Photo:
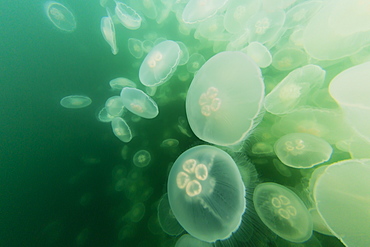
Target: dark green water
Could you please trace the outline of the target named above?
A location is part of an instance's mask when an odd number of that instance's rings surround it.
[[[155,229],[151,231],[148,227],[156,218],[156,205],[165,191],[168,164],[174,161],[179,154],[191,146],[200,143],[195,137],[188,138],[180,133],[177,128],[178,117],[185,117],[184,101],[180,99],[162,108],[159,116],[153,120],[142,120],[135,125],[136,136],[129,145],[130,157],[138,150],[144,148],[152,153],[151,166],[143,170],[141,179],[144,183],[143,187],[153,188],[153,194],[145,201],[146,213],[139,223],[128,223],[123,218],[133,204],[124,194],[116,192],[112,183],[112,170],[117,165],[125,165],[129,171],[132,166],[131,158],[123,161],[120,152],[124,144],[113,135],[110,125],[96,121],[96,114],[107,98],[114,95],[108,85],[109,80],[119,76],[137,77],[137,72],[131,69],[132,58],[127,49],[127,38],[122,38],[132,32],[121,33],[120,51],[117,56],[112,55],[100,32],[100,19],[107,14],[97,1],[80,0],[64,2],[76,14],[77,30],[71,33],[61,32],[51,24],[45,15],[43,0],[15,1],[3,0],[0,5],[0,246],[9,247],[28,246],[174,246],[176,240]],[[69,94],[84,94],[92,98],[93,102],[88,108],[72,110],[61,107],[58,100]],[[178,138],[181,146],[170,152],[159,148],[160,141],[170,137]],[[341,246],[338,240],[314,233],[324,246]],[[120,232],[126,225],[130,230],[128,236],[122,239]],[[262,175],[271,176],[268,170],[260,171]],[[81,203],[81,197],[89,198],[86,203]],[[266,243],[255,243],[255,246],[267,246]]]

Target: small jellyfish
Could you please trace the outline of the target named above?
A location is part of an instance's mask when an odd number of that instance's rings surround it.
[[[145,150],[139,150],[138,153],[137,151],[133,157],[133,162],[135,166],[140,167],[144,167],[148,166],[151,160],[151,156],[149,152]]]
[[[228,32],[236,34],[241,33],[245,31],[246,24],[251,17],[256,13],[257,13],[259,9],[261,4],[261,0],[240,0],[236,1],[229,1],[225,15],[224,24],[225,28]]]
[[[215,16],[211,18],[210,18],[203,22],[199,24],[196,31],[195,36],[201,35],[200,36],[209,40],[216,40],[221,39],[224,37],[225,33],[225,29],[223,24],[224,18],[223,16]]]
[[[203,55],[202,55],[198,53],[193,53],[189,58],[187,65],[187,71],[191,73],[196,73],[203,65],[206,61]]]
[[[173,147],[177,147],[179,143],[180,142],[176,139],[171,138],[163,140],[161,144],[160,143],[160,147],[168,148]]]
[[[99,112],[97,115],[97,119],[101,122],[110,122],[116,117],[111,115],[110,115],[107,110],[106,107],[103,107]]]
[[[133,38],[129,38],[128,41],[128,47],[129,51],[135,58],[139,59],[143,56],[144,52],[143,50],[142,43],[139,39]]]
[[[264,68],[268,67],[271,63],[272,61],[272,57],[270,52],[267,47],[266,47],[262,44],[258,42],[252,42],[245,48],[241,50],[244,52],[252,58],[260,68]]]
[[[142,47],[144,52],[147,53],[148,53],[153,49],[154,45],[153,41],[149,40],[144,40],[142,43]]]
[[[129,210],[128,214],[124,216],[126,217],[132,222],[136,223],[138,222],[144,217],[145,213],[145,205],[143,203],[139,202],[139,203],[134,204],[130,211]]]
[[[118,52],[118,50],[116,42],[115,30],[113,22],[111,17],[110,16],[108,17],[102,17],[101,22],[101,31],[103,36],[106,41],[110,46],[113,54],[116,55]]]
[[[264,103],[265,109],[269,112],[273,114],[284,114],[292,112],[300,106],[305,104],[307,99],[312,91],[319,88],[323,83],[325,78],[326,72],[319,66],[310,64],[297,69],[296,69],[291,72],[279,83],[275,87],[266,97]]]
[[[140,28],[142,20],[141,16],[133,9],[127,5],[121,2],[117,1],[116,2],[115,13],[118,18],[123,26],[124,26],[128,29],[133,30]]]
[[[155,101],[142,91],[138,89],[126,87],[122,89],[120,96],[125,107],[126,108],[133,113],[141,117],[149,119],[155,118],[158,114],[159,113],[158,108],[158,107]]]
[[[63,31],[70,32],[74,31],[76,28],[76,21],[74,16],[70,10],[66,7],[60,3],[53,1],[47,1],[44,6],[47,16],[52,23],[59,29]]]
[[[130,129],[125,120],[120,117],[115,117],[111,122],[113,132],[115,136],[123,142],[127,142],[131,141],[132,137],[131,129]]]
[[[311,217],[306,207],[300,198],[293,192],[284,186],[274,183],[269,182],[260,184],[254,189],[253,200],[256,211],[258,215],[266,226],[280,237],[292,242],[299,243],[307,241],[312,235],[313,225]]]
[[[122,116],[124,109],[123,103],[120,97],[121,96],[112,96],[106,100],[105,106],[105,110],[106,108],[108,114],[115,117],[118,116]]]
[[[242,52],[238,51],[228,51],[219,53],[208,60],[196,74],[189,88],[186,99],[186,112],[190,126],[196,136],[203,140],[217,145],[230,146],[238,144],[246,138],[252,129],[260,120],[258,117],[262,108],[264,96],[264,85],[260,69],[254,61],[249,56]]]
[[[205,145],[201,145],[189,149],[180,155],[173,165],[170,172],[167,186],[169,202],[173,213],[180,224],[186,231],[194,237],[207,242],[214,242],[218,240],[226,239],[230,237],[232,233],[238,229],[241,223],[242,216],[246,208],[245,189],[241,175],[235,162],[227,153],[216,147]]]
[[[161,227],[163,231],[169,235],[173,236],[177,236],[181,234],[184,230],[182,226],[179,224],[174,215],[170,207],[170,206],[167,193],[162,196],[158,205],[158,220]]]
[[[69,95],[71,96],[67,96],[61,99],[60,102],[61,106],[62,106],[66,108],[76,109],[77,108],[83,108],[89,106],[92,102],[92,101],[89,97],[81,95]]]
[[[124,87],[130,87],[135,88],[137,87],[135,83],[129,79],[123,77],[120,77],[113,79],[109,82],[110,86],[113,90],[117,90],[121,91]]]
[[[306,53],[302,50],[296,48],[289,47],[280,49],[273,55],[272,60],[272,66],[276,69],[282,71],[289,71],[303,65],[307,62],[307,57]]]
[[[296,168],[310,168],[318,164],[325,162],[330,159],[333,150],[329,143],[323,139],[319,137],[310,134],[304,133],[292,133],[286,135],[282,137],[275,143],[274,148],[275,152],[277,156],[285,165]]]
[[[286,19],[284,25],[285,28],[293,28],[297,26],[302,26],[306,25],[309,20],[322,6],[322,1],[318,1],[314,0],[315,1],[307,1],[296,5],[290,9],[286,12]]]
[[[147,55],[142,63],[140,67],[139,74],[139,78],[143,85],[148,86],[158,86],[164,83],[169,80],[175,71],[177,67],[180,60],[180,49],[179,45],[175,42],[170,40],[166,40],[156,45]]]
[[[227,0],[190,0],[186,5],[183,11],[182,16],[182,20],[187,24],[193,24],[198,23],[204,21],[213,16],[229,1]]]
[[[247,26],[247,30],[249,30],[249,41],[257,41],[263,44],[273,39],[276,39],[282,28],[285,20],[285,12],[281,10],[276,11],[272,12],[261,11],[257,13],[252,17],[248,21]]]

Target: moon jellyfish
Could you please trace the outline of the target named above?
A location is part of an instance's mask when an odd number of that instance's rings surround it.
[[[207,242],[212,242],[229,238],[233,232],[238,229],[244,212],[246,207],[245,190],[241,175],[234,161],[227,153],[216,147],[205,145],[201,145],[189,149],[180,155],[172,167],[170,172],[167,186],[169,201],[173,213],[178,221],[185,230],[194,237]]]
[[[210,247],[214,246],[210,243],[202,241],[188,234],[184,234],[178,239],[175,245],[175,247],[190,247],[188,246],[195,247]]]
[[[293,111],[299,106],[305,103],[311,91],[320,87],[323,83],[325,78],[326,72],[319,66],[310,64],[297,69],[291,72],[279,83],[275,87],[266,97],[264,103],[265,109],[269,112],[273,114],[285,114]]]
[[[106,107],[103,107],[99,112],[97,115],[98,120],[101,122],[110,122],[116,117],[111,115],[110,115],[107,110]]]
[[[140,28],[142,20],[141,16],[133,9],[127,5],[121,2],[117,1],[116,2],[115,13],[118,18],[123,26],[124,26],[128,29],[133,30]]]
[[[66,7],[60,3],[52,1],[47,1],[44,6],[47,16],[52,23],[59,29],[63,31],[70,32],[74,31],[76,28],[76,21],[74,16],[71,11],[66,8],[68,7]]]
[[[141,202],[134,204],[130,211],[124,216],[128,218],[129,218],[131,222],[137,223],[138,222],[142,219],[145,213],[145,205]]]
[[[351,1],[347,0],[339,0],[335,2],[329,1],[324,1],[323,6],[309,21],[304,31],[303,39],[306,52],[313,58],[321,60],[333,60],[342,58],[353,54],[361,50],[364,46],[369,45],[370,35],[370,4],[368,1],[360,0],[355,0]]]
[[[254,189],[253,200],[256,211],[264,224],[271,230],[279,236],[289,241],[299,243],[307,241],[312,235],[313,225],[311,217],[306,207],[300,198],[293,192],[284,186],[274,183],[269,182],[260,184]]]
[[[158,86],[164,83],[170,79],[176,69],[180,59],[180,49],[179,45],[175,42],[170,40],[166,40],[156,45],[145,58],[141,65],[139,72],[139,78],[143,85],[148,86]]]
[[[256,14],[251,18],[249,20],[247,24],[247,28],[249,31],[249,39],[252,43],[252,41],[257,41],[263,44],[269,41],[274,38],[278,34],[284,23],[285,19],[285,12],[281,10],[277,10],[279,11],[269,12],[261,11]]]
[[[206,61],[203,55],[202,55],[198,53],[193,53],[189,58],[189,59],[187,63],[187,71],[191,73],[196,73],[203,65]]]
[[[293,28],[297,26],[304,25],[306,25],[309,20],[322,6],[323,2],[314,0],[312,1],[307,1],[296,5],[290,9],[286,12],[286,18],[284,26],[286,28]]]
[[[115,117],[111,122],[113,132],[115,136],[123,142],[130,142],[132,138],[132,135],[131,130],[127,124],[125,120],[120,117]]]
[[[115,31],[114,25],[112,20],[111,17],[102,17],[101,22],[101,31],[103,36],[106,41],[110,46],[113,54],[115,55],[118,53],[118,49],[116,44],[116,40]]]
[[[264,96],[264,85],[260,69],[250,57],[244,53],[239,51],[228,51],[219,53],[208,60],[201,68],[195,76],[189,88],[186,100],[186,112],[190,126],[196,136],[203,140],[217,145],[230,146],[239,143],[247,137],[250,131],[257,123],[260,119],[258,117],[262,108]]]
[[[122,115],[124,111],[124,107],[121,99],[120,96],[112,96],[106,100],[105,107],[109,115],[114,116],[122,116]]]
[[[144,118],[151,119],[157,116],[159,112],[158,107],[155,101],[142,91],[138,89],[134,88],[124,87],[126,88],[123,88],[120,95],[124,106],[131,112],[139,116]]]
[[[189,59],[189,54],[188,49],[184,43],[180,41],[175,42],[179,45],[180,49],[180,57],[178,65],[183,65],[187,63]]]
[[[252,58],[260,68],[264,68],[268,67],[271,63],[272,61],[272,57],[270,51],[262,44],[258,42],[251,42],[246,48],[242,50],[244,52]]]
[[[158,220],[161,227],[163,231],[169,235],[173,236],[177,236],[181,234],[184,230],[182,226],[179,224],[174,215],[170,207],[168,196],[168,194],[167,193],[162,196],[162,197],[158,205]]]
[[[370,229],[370,216],[369,212],[370,194],[370,184],[369,180],[370,168],[370,159],[352,159],[350,160],[345,160],[329,165],[320,176],[316,179],[313,195],[316,202],[316,206],[319,213],[333,234],[337,237],[347,246],[370,246],[370,241],[369,237]]]
[[[144,52],[143,48],[142,43],[141,41],[135,38],[129,38],[128,41],[128,47],[129,51],[135,58],[139,59],[143,56]]]
[[[279,50],[273,55],[272,60],[272,66],[276,69],[282,71],[289,71],[303,65],[307,62],[307,57],[306,53],[302,50],[296,48],[288,47],[287,48],[283,48]]]
[[[370,116],[370,85],[368,81],[370,77],[370,61],[362,64],[354,66],[343,71],[333,78],[329,86],[329,93],[335,100],[343,110],[346,120],[350,125],[360,136],[370,142],[370,130],[369,126]]]
[[[89,97],[81,95],[69,95],[71,96],[67,96],[61,99],[60,102],[61,106],[65,107],[66,108],[70,108],[74,109],[79,108],[83,108],[89,106],[92,102],[92,101]]]
[[[137,87],[135,83],[129,79],[123,77],[119,77],[114,79],[113,79],[109,82],[110,86],[112,89],[121,91],[124,87],[130,87],[135,88]]]
[[[224,19],[224,24],[225,28],[228,32],[237,34],[245,32],[246,25],[248,21],[254,14],[258,12],[261,4],[261,0],[230,0],[228,4]]]
[[[185,7],[183,11],[182,16],[183,21],[187,24],[192,24],[196,23],[201,22],[215,15],[219,9],[220,9],[229,1],[227,0],[190,0]]]
[[[149,152],[145,150],[139,150],[138,153],[137,151],[133,157],[133,162],[135,166],[140,167],[144,167],[148,166],[151,160],[151,156]]]
[[[329,143],[323,139],[319,137],[310,134],[304,133],[292,133],[284,136],[279,139],[275,144],[274,148],[277,156],[285,165],[296,168],[310,168],[318,164],[320,164],[329,160],[333,151],[333,150]]]
[[[160,147],[166,148],[177,147],[179,145],[179,141],[176,139],[168,138],[170,139],[167,139],[163,140],[161,144],[160,143]]]

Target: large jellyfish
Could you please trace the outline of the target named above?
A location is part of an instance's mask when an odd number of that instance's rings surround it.
[[[186,100],[186,111],[189,123],[191,128],[197,137],[205,141],[218,145],[229,146],[237,144],[244,140],[252,128],[256,125],[264,97],[264,85],[259,67],[249,56],[242,52],[227,51],[218,54],[209,59],[201,68],[195,76],[189,88]]]
[[[66,7],[60,3],[52,1],[49,1],[45,3],[45,10],[48,17],[51,22],[59,29],[63,31],[70,32],[74,31],[76,28],[76,21],[74,16],[70,10]]]
[[[155,46],[145,58],[140,68],[139,73],[139,78],[143,85],[148,86],[158,86],[164,83],[170,79],[177,67],[179,63],[180,59],[180,54],[181,50],[179,46],[176,42],[169,40],[165,40]]]
[[[179,222],[189,234],[203,241],[210,242],[229,238],[233,232],[238,229],[246,206],[245,195],[245,187],[243,183],[241,175],[233,159],[225,152],[215,147],[206,145],[200,145],[192,148],[181,154],[175,162],[170,172],[167,186],[168,192],[169,202],[174,215]]]

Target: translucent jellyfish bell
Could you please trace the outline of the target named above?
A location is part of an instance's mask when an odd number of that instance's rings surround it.
[[[189,58],[189,59],[187,63],[187,68],[188,72],[192,73],[196,73],[202,66],[206,61],[203,55],[202,55],[198,53],[193,53]]]
[[[323,139],[319,137],[310,134],[304,133],[292,133],[284,136],[279,139],[275,144],[274,148],[277,156],[285,165],[296,168],[310,168],[318,164],[325,162],[330,159],[333,150],[329,143]]]
[[[370,168],[370,159],[352,159],[350,160],[345,160],[329,165],[317,179],[314,186],[313,195],[317,209],[321,217],[322,217],[332,233],[337,237],[347,246],[370,246],[370,240],[369,236],[370,228],[369,200],[370,196],[370,184],[369,180]]]
[[[122,25],[131,30],[135,30],[139,28],[140,28],[142,20],[141,16],[133,9],[127,5],[121,2],[117,1],[116,2],[115,12],[117,16],[122,24]]]
[[[140,167],[144,167],[148,166],[151,160],[151,156],[149,152],[145,150],[138,150],[140,151],[136,152],[133,158],[133,162],[135,166]]]
[[[127,142],[131,141],[132,137],[131,129],[130,128],[127,124],[125,120],[124,120],[120,117],[115,117],[111,122],[112,129],[115,136],[123,142]]]
[[[274,183],[269,182],[260,184],[254,189],[253,200],[256,211],[258,215],[266,226],[275,233],[281,237],[289,241],[299,243],[307,241],[312,235],[313,225],[311,217],[307,209],[301,199],[293,192],[284,186]]]
[[[170,172],[167,186],[168,192],[169,202],[174,215],[183,228],[191,235],[203,241],[210,242],[229,238],[232,233],[238,229],[246,206],[245,195],[245,187],[242,180],[241,175],[233,159],[225,152],[215,147],[206,145],[202,145],[191,148],[180,155],[172,167]]]
[[[121,91],[124,87],[129,87],[136,88],[136,84],[134,82],[127,78],[122,77],[118,77],[118,78],[113,79],[109,82],[110,86],[112,89]]]
[[[268,67],[271,63],[272,61],[272,57],[270,51],[262,44],[258,42],[251,42],[246,48],[242,50],[244,52],[252,58],[260,68],[264,68]]]
[[[141,117],[149,119],[153,118],[157,116],[159,112],[158,107],[155,101],[142,91],[138,89],[134,88],[124,87],[126,88],[123,88],[120,95],[124,106],[130,111],[135,114]]]
[[[118,53],[118,49],[116,44],[116,40],[115,31],[114,25],[111,17],[102,17],[101,22],[101,31],[103,36],[106,41],[110,46],[113,54],[115,55]]]
[[[74,16],[71,11],[66,8],[68,7],[66,7],[60,3],[52,1],[49,1],[45,3],[45,9],[47,16],[52,23],[59,29],[63,31],[70,32],[74,31],[76,28],[76,21]]]
[[[233,1],[229,1],[225,15],[224,22],[225,29],[229,32],[237,34],[245,31],[246,24],[251,17],[259,10],[261,4],[261,0],[235,0]]]
[[[143,85],[148,86],[158,86],[168,81],[173,74],[177,67],[180,59],[180,49],[179,45],[175,42],[170,40],[166,40],[156,45],[147,55],[141,65],[139,72],[139,78]]]
[[[175,245],[175,247],[190,247],[188,246],[195,247],[210,247],[214,246],[210,243],[202,241],[188,234],[184,234],[178,239]]]
[[[162,196],[162,197],[158,205],[158,220],[161,227],[163,231],[169,235],[173,236],[177,236],[181,234],[184,230],[183,228],[178,222],[173,214],[173,213],[170,207],[168,196],[168,194],[167,193]]]
[[[258,116],[261,110],[264,97],[264,84],[262,78],[260,69],[250,57],[242,52],[227,51],[219,53],[208,60],[196,74],[188,90],[186,101],[186,111],[190,127],[198,138],[211,143],[224,146],[230,146],[239,143],[246,138],[250,131],[257,123],[259,119]]]
[[[192,24],[196,23],[201,22],[215,15],[219,9],[220,9],[229,1],[227,0],[190,0],[185,7],[183,11],[182,16],[183,21],[187,24]]]
[[[142,41],[138,40],[140,39],[133,38],[129,38],[128,41],[128,47],[129,51],[135,58],[139,59],[143,56],[144,52]]]
[[[90,105],[92,101],[89,97],[81,95],[69,95],[71,96],[67,96],[61,99],[60,102],[61,106],[65,107],[66,108],[82,108],[86,107]]]
[[[122,115],[124,111],[124,107],[121,98],[118,96],[112,96],[106,100],[105,107],[109,115],[114,116],[122,116]]]
[[[325,78],[326,72],[319,66],[310,64],[297,69],[291,72],[279,83],[275,87],[266,97],[264,103],[265,109],[269,112],[273,114],[285,114],[291,112],[297,108],[297,107],[306,103],[307,98],[313,90],[319,88],[323,83]]]

